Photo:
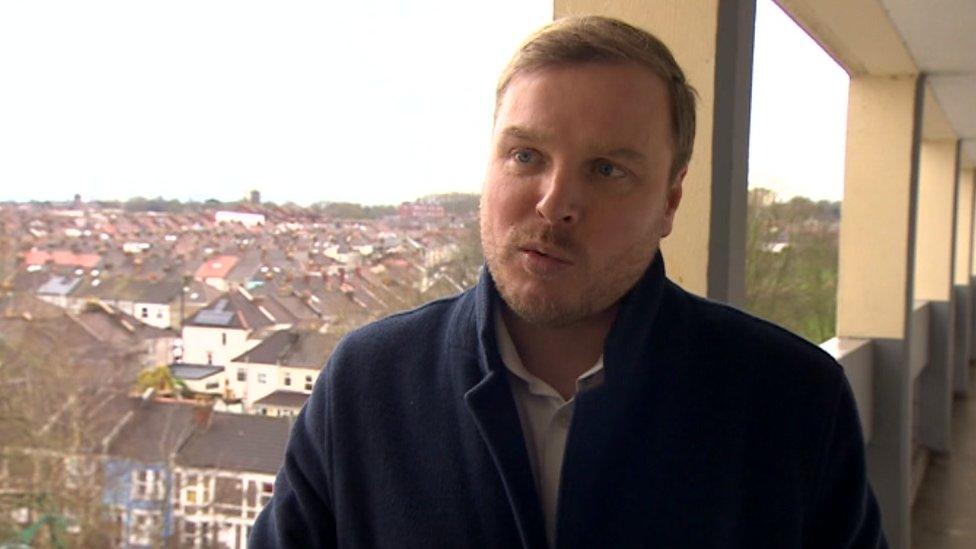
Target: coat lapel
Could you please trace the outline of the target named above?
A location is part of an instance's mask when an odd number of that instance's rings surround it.
[[[547,548],[543,519],[518,415],[510,389],[503,373],[492,370],[483,380],[465,394],[465,401],[474,419],[480,434],[486,445],[501,479],[518,528],[523,547],[530,548]]]
[[[519,416],[499,353],[491,320],[495,288],[487,269],[483,269],[481,280],[476,288],[474,313],[477,336],[477,354],[481,380],[464,393],[464,400],[501,480],[524,548],[547,548],[544,522]]]

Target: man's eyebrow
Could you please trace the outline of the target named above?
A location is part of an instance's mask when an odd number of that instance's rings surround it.
[[[543,131],[539,131],[520,126],[509,126],[504,128],[501,133],[506,136],[515,138],[519,140],[541,142],[548,141],[552,137],[550,133]]]
[[[622,158],[628,160],[641,163],[646,163],[648,159],[644,153],[630,148],[623,147],[610,150],[602,154],[605,156],[610,157]]]

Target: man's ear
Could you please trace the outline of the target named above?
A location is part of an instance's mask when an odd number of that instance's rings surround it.
[[[689,168],[686,165],[674,178],[666,191],[666,199],[664,215],[662,219],[661,234],[661,239],[667,236],[672,232],[674,217],[680,204],[683,193],[683,180]]]

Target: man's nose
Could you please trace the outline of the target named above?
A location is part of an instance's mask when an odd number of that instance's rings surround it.
[[[576,223],[579,219],[581,206],[579,182],[567,169],[554,167],[542,183],[541,194],[537,203],[536,208],[538,215],[553,225],[567,225]]]

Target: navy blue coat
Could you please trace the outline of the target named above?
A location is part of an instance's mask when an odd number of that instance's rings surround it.
[[[737,310],[693,296],[667,280],[660,254],[641,281],[626,295],[605,345],[605,382],[578,395],[567,441],[559,494],[556,545],[563,548],[630,547],[885,547],[878,508],[866,477],[862,436],[852,393],[840,366],[819,348],[775,326]],[[547,547],[545,528],[518,414],[498,352],[491,318],[497,293],[486,269],[479,284],[471,290],[371,324],[348,335],[336,349],[293,429],[272,499],[257,519],[250,540],[250,547]]]

